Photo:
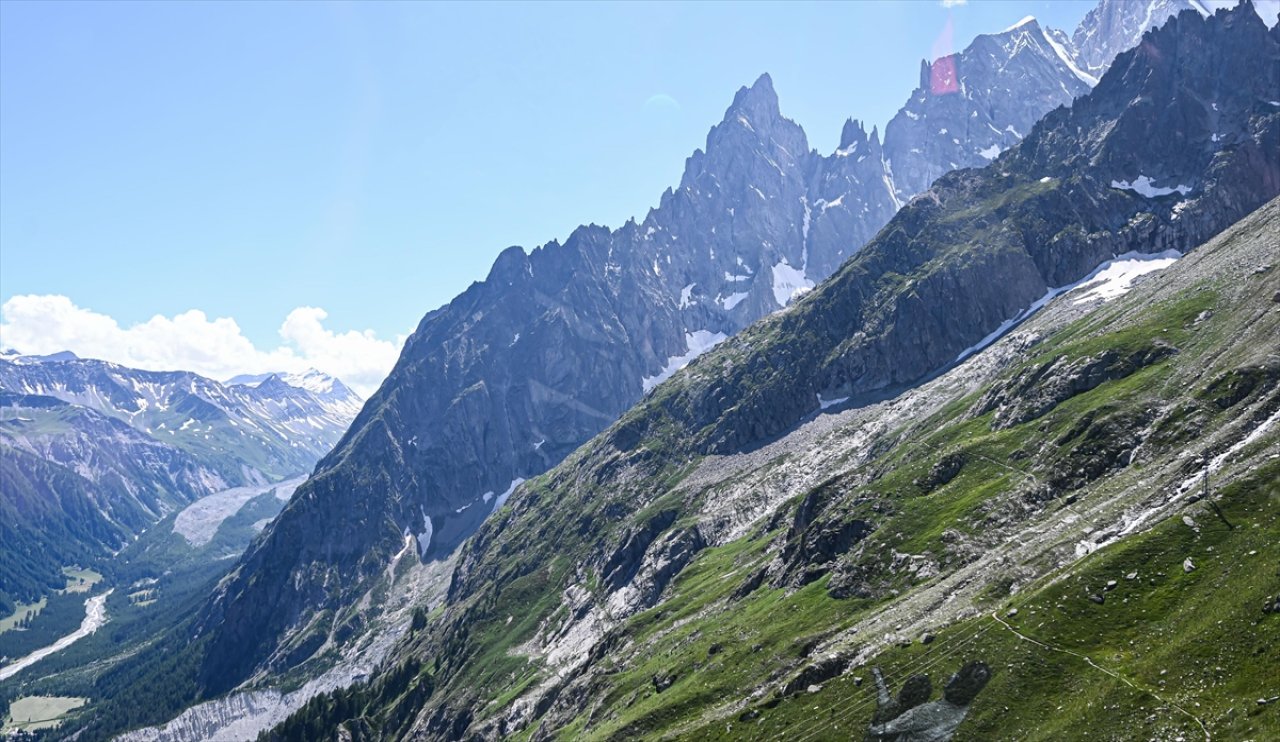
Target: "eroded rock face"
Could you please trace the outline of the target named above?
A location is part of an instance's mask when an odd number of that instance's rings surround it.
[[[630,532],[609,557],[600,570],[604,585],[611,590],[618,590],[632,580],[639,571],[646,552],[659,534],[673,522],[677,514],[674,510],[666,510],[648,520],[643,527]]]
[[[831,655],[822,658],[806,666],[790,680],[783,685],[781,691],[782,695],[792,695],[807,691],[810,686],[819,685],[842,674],[849,667],[852,658],[844,655]]]
[[[1108,381],[1122,379],[1177,352],[1176,348],[1166,345],[1156,345],[1124,351],[1111,349],[1097,355],[1078,359],[1058,358],[1028,369],[1016,377],[1011,385],[990,390],[975,406],[973,414],[978,417],[994,410],[992,428],[996,430],[1006,429],[1040,417],[1070,398],[1089,391]]]
[[[668,531],[653,542],[645,553],[630,581],[611,594],[607,602],[608,613],[614,620],[629,616],[655,605],[673,578],[683,570],[707,544],[695,527]]]

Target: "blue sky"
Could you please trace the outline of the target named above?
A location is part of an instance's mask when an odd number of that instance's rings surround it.
[[[552,4],[320,3],[28,3],[0,2],[0,303],[21,295],[66,297],[66,304],[27,307],[28,314],[91,309],[126,330],[140,322],[229,318],[240,336],[265,353],[284,343],[305,351],[281,326],[301,306],[314,336],[393,345],[425,314],[485,275],[493,258],[507,245],[537,246],[589,221],[615,226],[655,205],[741,86],[770,71],[785,114],[804,126],[814,148],[831,151],[846,116],[882,127],[916,84],[920,59],[934,53],[949,22],[957,48],[979,33],[998,31],[1028,14],[1069,32],[1094,3],[1008,0],[945,7],[941,2]]]

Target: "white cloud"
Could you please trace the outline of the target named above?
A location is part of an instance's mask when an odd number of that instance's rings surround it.
[[[968,0],[940,0],[940,5],[945,8],[951,8],[956,7],[963,6],[967,4]]]
[[[123,329],[113,317],[76,306],[68,297],[59,295],[18,295],[0,305],[0,345],[31,354],[46,354],[68,349],[83,357],[104,359],[133,367],[155,370],[187,370],[216,379],[225,379],[238,374],[283,371],[300,372],[312,367],[340,378],[365,398],[373,392],[393,366],[406,337],[398,337],[395,341],[378,339],[372,331],[334,332],[323,325],[328,313],[317,307],[300,307],[291,311],[280,326],[281,346],[261,350],[245,337],[234,318],[208,318],[203,311],[193,309],[168,318],[159,314],[146,321]]]

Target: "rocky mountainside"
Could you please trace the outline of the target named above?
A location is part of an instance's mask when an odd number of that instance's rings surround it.
[[[236,486],[262,484],[306,472],[332,447],[358,410],[359,399],[338,381],[313,375],[290,384],[274,375],[253,386],[223,385],[191,373],[142,371],[61,353],[48,357],[8,356],[0,360],[0,448],[7,468],[0,503],[12,516],[4,524],[22,533],[1,539],[5,562],[45,576],[45,581],[8,573],[0,577],[0,593],[27,601],[62,583],[59,567],[73,562],[87,563],[118,549],[124,540],[198,498]]]
[[[1023,141],[983,169],[952,172],[905,207],[866,247],[814,291],[700,357],[549,473],[520,488],[462,549],[443,612],[431,617],[375,683],[314,702],[309,713],[356,738],[554,737],[729,734],[742,722],[768,737],[814,721],[812,698],[826,723],[867,723],[842,695],[821,696],[823,684],[867,663],[891,634],[954,618],[976,622],[976,609],[1034,583],[1035,611],[1051,613],[1055,641],[1101,653],[1099,634],[1060,618],[1106,602],[1127,572],[1102,582],[1093,560],[1063,588],[1057,568],[1151,526],[1211,472],[1223,494],[1222,519],[1254,524],[1231,537],[1217,528],[1193,553],[1241,591],[1215,636],[1257,620],[1265,583],[1205,549],[1245,550],[1274,538],[1275,518],[1263,517],[1257,492],[1275,492],[1276,378],[1267,355],[1276,332],[1276,204],[1204,249],[1192,250],[1280,193],[1280,36],[1244,8],[1209,17],[1184,12],[1120,57],[1091,93],[1040,121]],[[976,658],[947,691],[953,707],[969,706],[988,738],[1017,735],[1018,722],[1112,724],[1119,734],[1169,736],[1205,719],[1176,715],[1158,690],[1154,716],[1140,684],[1113,719],[1099,718],[1042,677],[1046,659],[979,644],[990,654],[949,658],[939,673]],[[1223,648],[1171,687],[1181,708],[1215,662],[1229,675],[1261,679],[1276,659],[1264,636],[1260,653]],[[1154,590],[1125,589],[1145,627],[1178,617],[1165,599],[1171,553],[1151,551],[1137,572]],[[942,707],[907,715],[931,696],[906,694],[873,721],[886,739]],[[1107,305],[1142,267],[1162,266],[1192,252],[1134,294]],[[1203,691],[1215,715],[1254,696],[1254,688]],[[1090,698],[1130,692],[1101,673],[1090,680]],[[956,624],[941,651],[962,654],[970,624]],[[898,668],[917,668],[927,642],[899,655]],[[1161,657],[1194,641],[1194,632],[1169,638]],[[986,683],[1003,688],[995,705],[980,704]],[[1186,513],[1202,534],[1214,510]],[[1187,594],[1206,597],[1209,583],[1192,582]],[[1005,715],[1013,693],[1025,707]]]
[[[0,616],[13,615],[17,603],[34,603],[42,596],[67,584],[61,568],[65,565],[92,563],[106,552],[118,549],[126,543],[131,530],[113,516],[121,510],[116,504],[126,496],[111,490],[109,483],[101,486],[25,451],[0,447]]]
[[[802,739],[914,730],[973,740],[1037,737],[1193,738],[1268,739],[1280,731],[1266,695],[1278,654],[1273,545],[1280,532],[1272,500],[1280,493],[1280,382],[1270,340],[1280,328],[1276,302],[1280,202],[1274,201],[1223,235],[1128,290],[1096,291],[1107,277],[1066,292],[1013,333],[933,381],[886,401],[815,416],[782,437],[742,453],[685,459],[661,439],[624,451],[607,435],[561,467],[521,489],[464,553],[447,605],[371,683],[314,701],[270,738],[303,728],[367,739],[629,738],[640,737]],[[948,677],[975,663],[989,670],[971,694],[948,710],[937,698]],[[878,706],[874,681],[882,670],[898,699]],[[918,694],[896,691],[932,679]]]
[[[262,543],[249,553],[201,623],[219,644],[239,651],[215,651],[207,679],[223,690],[258,670],[278,671],[308,658],[330,638],[368,620],[347,615],[353,626],[335,624],[337,613],[371,589],[408,540],[421,559],[445,559],[524,480],[552,467],[689,361],[759,318],[780,310],[832,273],[876,233],[908,197],[950,167],[985,163],[1020,137],[1040,115],[1086,91],[1091,80],[1063,54],[1063,37],[1030,22],[977,40],[961,54],[943,88],[915,92],[882,143],[878,132],[850,119],[836,151],[826,157],[811,150],[801,127],[783,116],[769,76],[739,91],[705,145],[688,159],[682,181],[643,219],[612,231],[592,225],[529,252],[514,246],[499,256],[487,278],[423,319],[389,378]],[[947,64],[926,65],[927,83]],[[899,161],[908,187],[895,183]]]
[[[960,167],[981,167],[1018,142],[1045,113],[1087,92],[1098,80],[1076,64],[1064,33],[1043,27],[1033,18],[1029,17],[998,34],[981,35],[963,51],[921,64],[919,85],[885,129],[885,151],[899,199],[904,202],[928,188],[940,175]]]
[[[1082,68],[1095,76],[1101,76],[1119,53],[1136,46],[1145,32],[1164,23],[1168,18],[1185,10],[1192,10],[1207,16],[1211,10],[1200,0],[1155,0],[1145,3],[1137,3],[1124,0],[1103,0],[1084,17],[1072,36],[1071,41],[1076,60]]]

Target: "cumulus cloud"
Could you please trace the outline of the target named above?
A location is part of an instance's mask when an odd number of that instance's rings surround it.
[[[963,6],[967,4],[968,0],[940,0],[940,5],[945,8],[951,8],[956,7]]]
[[[146,321],[124,328],[112,317],[77,306],[63,295],[18,295],[0,305],[0,343],[29,354],[46,354],[69,349],[82,357],[103,359],[133,367],[155,370],[186,370],[219,380],[246,373],[300,372],[312,367],[339,378],[364,397],[370,396],[393,366],[406,337],[389,340],[377,338],[372,331],[335,332],[323,326],[328,313],[317,307],[299,307],[288,313],[279,330],[282,343],[275,348],[260,349],[244,336],[235,319],[224,317],[210,319],[203,311],[193,309],[168,318],[159,314]]]

